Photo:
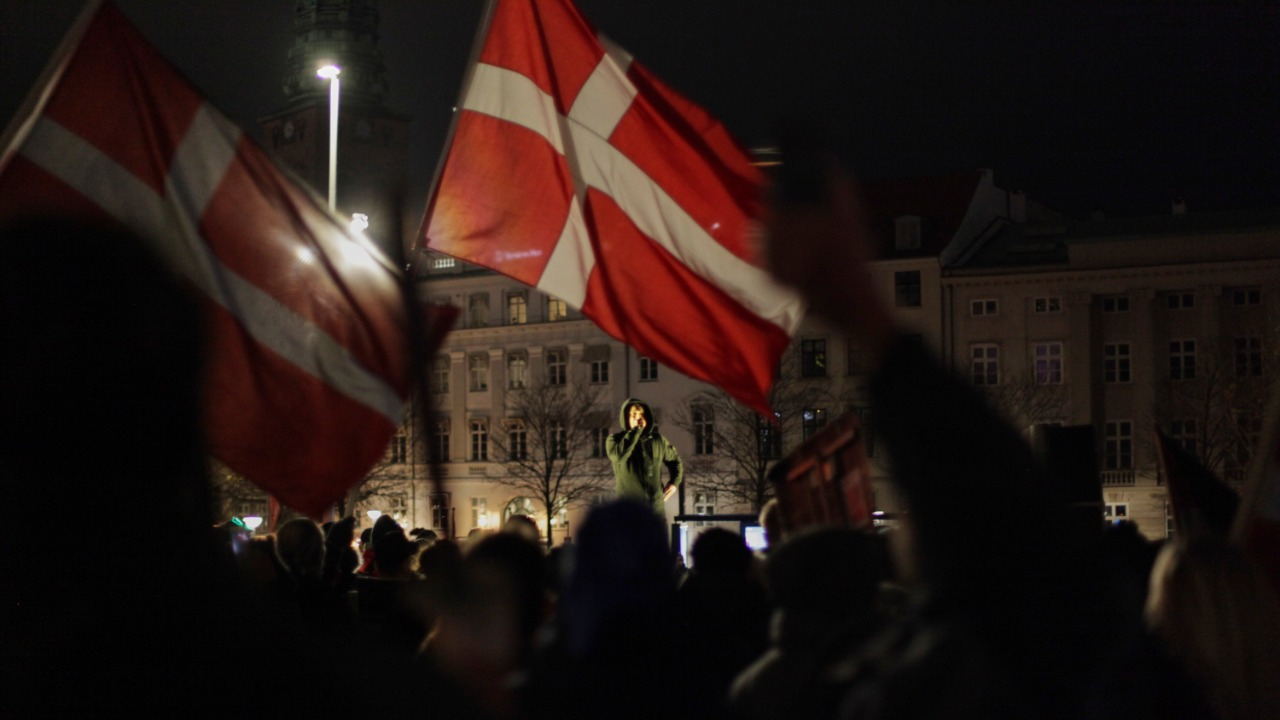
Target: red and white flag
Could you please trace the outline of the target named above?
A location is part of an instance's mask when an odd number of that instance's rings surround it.
[[[388,439],[402,420],[409,375],[404,304],[398,272],[367,240],[353,235],[312,194],[299,188],[270,162],[264,152],[198,94],[127,21],[111,3],[86,11],[51,65],[24,115],[16,119],[0,160],[0,219],[31,213],[86,214],[113,218],[140,234],[195,289],[208,311],[206,433],[212,454],[294,509],[318,516],[386,452]]]
[[[762,414],[770,415],[767,397],[779,359],[804,313],[799,296],[777,284],[754,258],[751,236],[761,207],[762,175],[721,124],[659,81],[620,48],[599,36],[568,0],[496,0],[463,94],[450,147],[431,196],[420,237],[428,248],[502,273],[571,303],[608,334],[692,378],[712,383]]]

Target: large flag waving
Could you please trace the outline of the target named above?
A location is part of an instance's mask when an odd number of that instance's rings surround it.
[[[573,304],[605,332],[690,377],[714,384],[769,417],[768,396],[778,360],[803,315],[798,297],[778,284],[754,261],[750,236],[761,202],[762,176],[719,123],[665,86],[618,47],[598,36],[569,0],[495,0],[463,93],[453,137],[429,203],[421,237],[429,248],[500,272]]]
[[[270,162],[262,151],[203,99],[138,33],[112,4],[88,10],[70,34],[23,115],[14,120],[0,159],[0,220],[30,213],[86,214],[114,218],[149,240],[154,250],[196,289],[208,312],[207,436],[213,454],[291,507],[317,517],[384,454],[390,436],[401,421],[408,381],[404,304],[397,272],[367,240],[353,236],[311,194],[299,189]]]

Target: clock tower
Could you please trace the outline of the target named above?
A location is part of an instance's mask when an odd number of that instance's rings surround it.
[[[379,15],[374,0],[297,0],[294,4],[294,41],[288,52],[288,66],[283,86],[286,102],[280,110],[260,120],[264,145],[281,161],[322,196],[327,196],[329,157],[329,81],[316,76],[317,69],[331,63],[341,68],[338,131],[338,168],[336,206],[338,214],[365,213],[371,221],[366,234],[386,250],[405,239],[392,237],[400,224],[395,217],[395,195],[404,177],[410,117],[388,109],[383,102],[387,87],[383,57],[377,46]]]

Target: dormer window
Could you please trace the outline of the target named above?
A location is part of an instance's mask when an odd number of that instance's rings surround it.
[[[895,251],[919,250],[921,246],[921,217],[912,215],[904,215],[895,219]]]

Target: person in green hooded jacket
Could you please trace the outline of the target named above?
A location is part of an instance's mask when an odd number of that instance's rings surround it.
[[[664,502],[683,480],[683,463],[674,445],[661,434],[655,424],[652,411],[647,403],[637,398],[628,398],[621,406],[619,420],[622,430],[609,436],[605,447],[615,475],[615,494],[621,498],[633,498],[653,508],[658,515],[665,518]],[[669,478],[664,483],[661,470],[665,467]]]

